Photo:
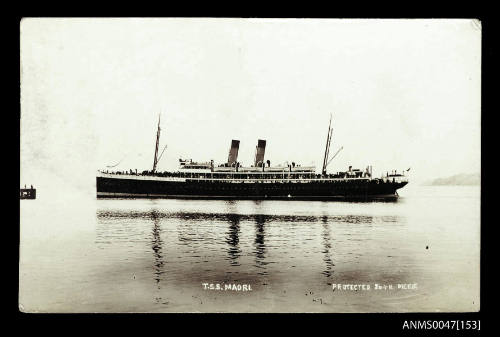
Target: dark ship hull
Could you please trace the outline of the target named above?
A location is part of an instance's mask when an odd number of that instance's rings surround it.
[[[408,183],[404,181],[400,182],[391,180],[363,178],[357,179],[316,179],[305,181],[282,180],[278,181],[247,181],[199,179],[179,178],[175,180],[166,178],[141,176],[128,176],[124,177],[108,175],[110,176],[97,176],[97,198],[174,198],[229,199],[283,199],[306,200],[322,200],[349,199],[356,200],[393,199],[397,198],[397,189],[401,188]]]

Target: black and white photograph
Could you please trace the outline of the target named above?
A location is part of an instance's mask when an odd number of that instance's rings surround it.
[[[27,18],[19,22],[20,95],[19,310],[24,313],[393,313],[480,312],[481,192],[481,62],[482,22],[477,19],[351,19],[287,18]]]

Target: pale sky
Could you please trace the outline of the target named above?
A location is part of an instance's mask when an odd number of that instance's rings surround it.
[[[376,175],[395,169],[411,168],[410,177],[416,183],[453,174],[480,172],[481,24],[475,20],[340,20],[296,19],[24,19],[21,23],[21,183],[57,191],[66,186],[95,195],[95,172],[122,161],[116,169],[152,169],[158,114],[162,113],[162,132],[160,146],[169,145],[158,166],[158,170],[177,170],[179,157],[202,161],[226,162],[231,139],[240,139],[239,161],[246,165],[252,165],[257,139],[267,139],[266,157],[273,165],[291,161],[304,165],[314,163],[320,173],[330,113],[334,129],[331,155],[340,147],[345,147],[329,166],[329,172],[344,171],[350,165],[362,169],[371,164]]]

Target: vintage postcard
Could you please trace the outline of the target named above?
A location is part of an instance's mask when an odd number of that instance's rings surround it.
[[[170,18],[23,18],[20,23],[21,108],[20,129],[20,214],[19,311],[31,313],[189,313],[206,312],[281,313],[476,312],[480,310],[481,22],[475,19],[356,19]]]

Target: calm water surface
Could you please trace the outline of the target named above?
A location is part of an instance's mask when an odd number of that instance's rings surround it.
[[[413,187],[407,186],[398,202],[371,202],[367,203],[304,201],[219,201],[148,199],[131,200],[83,198],[78,203],[50,198],[21,201],[20,304],[24,311],[49,312],[394,312],[419,311],[474,311],[479,309],[480,194],[479,187]],[[205,290],[202,283],[251,285],[251,291],[225,291]],[[332,284],[363,284],[372,286],[370,290],[334,290]],[[416,289],[398,289],[397,284],[416,284]],[[392,285],[393,289],[374,290],[375,285]]]

